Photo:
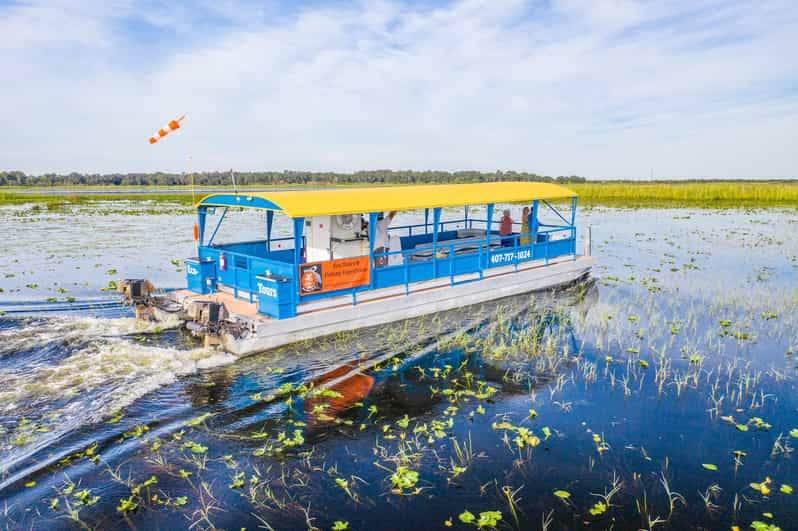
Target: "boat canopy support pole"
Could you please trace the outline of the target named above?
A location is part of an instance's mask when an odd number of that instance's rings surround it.
[[[538,214],[539,212],[539,201],[534,199],[532,206],[532,210],[530,215],[531,219],[531,223],[527,224],[530,228],[531,236],[530,240],[533,244],[537,242],[537,235],[539,228]]]
[[[559,217],[564,223],[569,224],[568,220],[565,219],[560,212],[551,205],[548,201],[544,200],[543,199],[543,203]]]
[[[198,240],[197,245],[201,246],[204,239],[205,224],[206,220],[207,212],[207,207],[201,207],[197,209],[198,223]]]
[[[378,213],[369,213],[368,231],[369,253],[369,285],[370,289],[374,289],[375,279],[374,241],[376,233],[376,228],[378,221]]]
[[[571,229],[572,249],[573,259],[576,260],[576,233],[575,222],[577,206],[577,196],[572,197],[571,212]]]
[[[585,229],[585,245],[584,256],[591,256],[592,236],[591,226],[587,225]]]
[[[303,217],[293,218],[294,255],[294,261],[293,282],[294,286],[293,293],[294,293],[293,297],[296,302],[299,302],[300,285],[299,270],[299,266],[302,262],[302,245],[304,224],[305,218]]]
[[[271,252],[270,246],[272,230],[273,226],[274,212],[273,210],[268,210],[266,219],[267,237],[267,252]]]
[[[428,232],[429,224],[429,208],[425,208],[425,233],[426,235],[429,231]]]
[[[208,242],[208,246],[212,245],[214,239],[226,215],[228,210],[227,207],[225,207],[217,224]]]
[[[433,274],[433,278],[437,278],[437,253],[438,235],[440,219],[441,212],[441,208],[439,207],[433,209]]]
[[[490,251],[490,243],[492,227],[493,219],[494,205],[495,204],[491,203],[487,205],[486,231],[487,248],[488,254]]]
[[[469,205],[465,205],[464,208],[464,227],[465,229],[469,229],[468,220],[469,222]]]
[[[577,198],[575,195],[572,199],[571,212],[571,220],[570,224],[572,227],[575,226],[575,221],[577,205]]]

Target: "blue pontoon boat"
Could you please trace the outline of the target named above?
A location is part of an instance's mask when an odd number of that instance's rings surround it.
[[[214,193],[197,202],[197,257],[186,259],[187,289],[169,293],[167,301],[156,299],[152,313],[161,320],[178,313],[197,332],[236,355],[246,355],[304,339],[394,321],[571,283],[588,274],[594,260],[588,253],[577,254],[576,217],[577,195],[567,188],[550,183],[502,182],[490,183],[261,192]],[[263,211],[262,237],[253,241],[218,243],[215,239],[229,212],[236,209]],[[276,238],[274,227],[280,223],[291,234]],[[211,216],[217,219],[215,226],[206,226]],[[402,217],[417,221],[403,224],[398,222]],[[542,218],[554,220],[544,224]]]

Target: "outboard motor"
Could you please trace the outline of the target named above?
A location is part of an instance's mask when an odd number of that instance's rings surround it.
[[[191,320],[186,324],[187,329],[191,331],[194,336],[204,336],[206,347],[219,344],[220,331],[229,314],[223,304],[207,301],[192,301],[187,309],[187,314]]]
[[[116,290],[125,296],[125,301],[127,304],[146,303],[149,297],[155,290],[154,286],[148,279],[127,279],[120,281]]]
[[[151,297],[155,290],[154,286],[148,279],[125,279],[120,282],[117,287],[117,291],[123,294],[124,298],[122,303],[134,307],[137,320],[150,320],[154,318],[151,308]]]

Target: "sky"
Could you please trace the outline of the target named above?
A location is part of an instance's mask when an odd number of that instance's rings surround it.
[[[516,171],[595,178],[794,178],[798,176],[798,8],[796,0],[751,1],[679,0],[626,1],[578,0],[523,1],[519,0],[411,1],[167,0],[0,0],[0,169],[30,173],[188,171],[190,157],[195,170],[350,171],[373,169]],[[153,146],[147,140],[161,125],[187,112],[182,128]]]

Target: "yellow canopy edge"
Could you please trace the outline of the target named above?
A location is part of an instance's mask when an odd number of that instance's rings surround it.
[[[518,203],[535,200],[544,200],[576,197],[576,193],[561,185],[542,182],[518,182],[514,181],[467,184],[417,185],[380,187],[338,188],[292,191],[221,193],[211,194],[203,198],[196,206],[231,206],[228,199],[237,196],[242,199],[236,206],[256,208],[270,208],[247,203],[246,198],[258,198],[271,202],[291,218],[415,209],[487,204],[492,203]]]

